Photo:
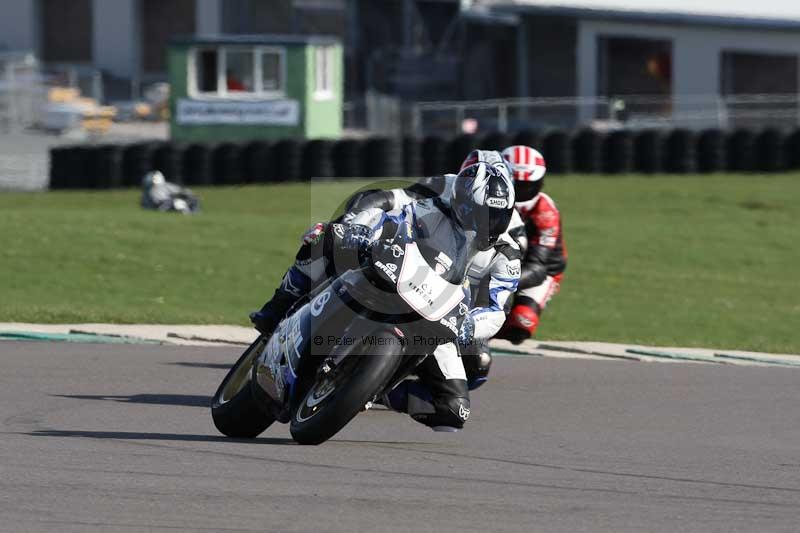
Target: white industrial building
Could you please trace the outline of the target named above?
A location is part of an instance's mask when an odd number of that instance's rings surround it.
[[[515,17],[519,44],[517,48],[518,97],[537,97],[570,96],[587,99],[631,95],[664,97],[673,113],[693,113],[715,96],[757,95],[781,97],[785,105],[800,89],[800,2],[785,0],[592,0],[482,0],[468,3],[475,12]],[[581,111],[585,119],[594,111],[585,106]]]

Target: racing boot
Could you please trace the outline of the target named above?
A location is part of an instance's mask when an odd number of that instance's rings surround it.
[[[379,403],[394,411],[408,414],[416,421],[429,427],[435,432],[457,432],[462,428],[464,423],[469,416],[469,400],[465,397],[434,397],[428,387],[418,379],[406,379],[375,403]]]
[[[474,341],[461,349],[462,360],[466,374],[468,389],[471,391],[480,387],[488,380],[488,376],[492,361],[491,351],[486,340]]]
[[[289,311],[295,303],[308,294],[310,287],[310,279],[294,265],[285,274],[281,284],[275,291],[272,299],[266,302],[259,311],[250,313],[249,317],[255,328],[268,338],[276,328],[282,319],[286,317]]]

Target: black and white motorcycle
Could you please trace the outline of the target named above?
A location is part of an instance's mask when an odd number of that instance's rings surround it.
[[[409,220],[395,225],[392,238],[379,240],[359,255],[358,268],[350,269],[320,286],[285,319],[270,337],[261,336],[247,349],[224,378],[212,400],[212,414],[215,425],[225,435],[236,438],[254,438],[276,421],[289,424],[292,437],[300,444],[320,444],[335,435],[370,402],[387,393],[411,373],[438,345],[455,341],[469,305],[469,295],[463,284],[470,259],[463,242],[451,245],[449,258],[453,258],[446,273],[437,260],[443,255],[440,247],[417,237],[417,229]]]

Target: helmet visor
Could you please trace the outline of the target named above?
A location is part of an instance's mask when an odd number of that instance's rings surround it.
[[[498,239],[507,229],[510,223],[513,209],[471,205],[465,203],[460,205],[457,214],[458,219],[463,229],[468,232],[473,232],[476,238],[476,243],[479,250],[487,250],[496,244]]]
[[[515,191],[516,202],[519,203],[530,201],[540,192],[543,180],[540,180],[534,181],[515,181],[514,185]]]

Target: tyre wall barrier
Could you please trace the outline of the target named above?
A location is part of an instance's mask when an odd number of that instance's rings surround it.
[[[800,169],[800,129],[792,131],[788,134],[784,144],[784,159],[787,169],[794,170]]]
[[[243,146],[231,143],[223,143],[214,147],[211,154],[212,162],[212,180],[214,184],[223,185],[228,185],[244,183],[246,174],[245,165],[245,161],[243,155]]]
[[[272,147],[270,143],[263,141],[255,141],[246,145],[243,150],[243,156],[245,168],[245,183],[267,183],[272,179],[271,164],[271,151]]]
[[[542,147],[544,138],[542,132],[535,130],[527,129],[516,133],[511,139],[511,142],[507,145],[524,145],[533,147],[538,149]]]
[[[447,143],[444,139],[434,136],[423,138],[422,145],[422,157],[423,175],[430,176],[441,174],[448,171],[447,150]],[[463,157],[466,157],[466,152]]]
[[[765,172],[778,172],[787,168],[785,154],[785,147],[787,136],[777,129],[771,128],[758,133],[755,138],[755,164],[757,170]]]
[[[364,176],[364,166],[362,163],[362,155],[364,151],[364,144],[361,140],[349,139],[336,141],[332,149],[333,168],[335,177],[348,178],[356,178]]]
[[[501,151],[507,147],[517,143],[513,142],[514,137],[502,132],[491,132],[483,137],[480,141],[479,145],[481,149]]]
[[[634,146],[632,134],[630,132],[622,130],[613,132],[606,137],[604,143],[604,172],[613,174],[628,173],[632,172],[634,165]]]
[[[49,188],[55,190],[70,189],[67,161],[69,160],[72,147],[66,146],[53,147],[50,151],[49,174]]]
[[[602,134],[593,130],[585,129],[578,132],[573,140],[573,167],[576,172],[585,173],[599,173],[603,171],[603,152],[604,138]]]
[[[448,139],[432,136],[423,139],[374,137],[366,139],[310,140],[285,139],[275,142],[259,141],[243,144],[226,142],[217,144],[196,143],[144,142],[126,145],[79,145],[52,147],[50,161],[50,188],[55,189],[101,189],[123,187],[138,187],[147,171],[160,170],[170,182],[199,186],[307,180],[311,178],[414,177],[457,171],[465,156],[474,148],[500,150],[515,143],[532,146],[543,152],[550,175],[570,172],[622,174],[633,172],[648,173],[778,172],[789,169],[800,170],[800,129],[788,133],[771,128],[758,131],[740,129],[730,132],[713,129],[698,132],[682,129],[670,130],[616,131],[605,134],[585,129],[575,133],[558,130],[543,132],[525,130],[511,136],[497,131],[483,136],[461,135]]]
[[[364,164],[364,170],[363,175],[366,177],[400,177],[403,173],[403,145],[402,140],[382,137],[378,137],[369,139],[365,142],[362,157]]]
[[[444,168],[437,173],[458,173],[462,164],[469,153],[474,150],[480,148],[480,139],[476,135],[467,134],[457,136],[450,141],[447,146],[447,162]]]
[[[277,142],[273,145],[272,158],[272,162],[275,173],[275,181],[296,181],[309,176],[302,176],[303,165],[302,164],[302,142],[295,139],[285,139]]]
[[[212,154],[212,148],[205,144],[199,143],[188,145],[185,151],[183,159],[184,177],[184,183],[188,185],[210,185],[213,183]]]
[[[725,134],[721,130],[715,129],[710,129],[701,132],[698,137],[697,146],[697,171],[705,173],[721,172],[726,169],[727,152]]]
[[[634,134],[634,153],[633,157],[634,161],[634,171],[649,174],[661,172],[663,169],[663,133],[658,130],[644,130]]]
[[[90,161],[93,167],[90,172],[93,176],[93,184],[95,188],[107,189],[110,188],[120,188],[123,184],[123,151],[122,147],[115,145],[103,145],[95,147],[93,157]]]
[[[328,140],[313,140],[306,143],[303,148],[301,175],[308,179],[314,179],[325,180],[334,177],[334,171],[332,157],[332,153],[333,143]]]
[[[666,136],[664,148],[664,170],[669,173],[686,174],[694,171],[696,167],[696,136],[693,131],[682,129],[677,129],[672,131]]]
[[[182,144],[165,142],[157,147],[153,155],[153,168],[162,172],[168,181],[180,184],[184,183],[184,154],[186,146]]]
[[[544,136],[541,142],[542,149],[541,151],[544,157],[548,174],[564,174],[572,171],[572,141],[570,137],[566,132],[560,131],[553,131]]]
[[[752,172],[755,168],[755,137],[752,131],[741,129],[733,132],[729,135],[726,142],[727,164],[727,170],[735,172]]]
[[[405,137],[403,140],[403,171],[402,176],[407,177],[415,177],[423,175],[423,168],[422,145],[421,141],[414,137]]]
[[[94,179],[90,173],[91,169],[90,160],[91,150],[83,146],[74,146],[66,155],[66,168],[65,172],[66,178],[69,188],[87,189],[92,187]]]
[[[143,142],[132,144],[125,147],[123,153],[123,186],[136,186],[140,185],[143,176],[154,169],[154,160],[153,158],[157,144],[152,142]]]

